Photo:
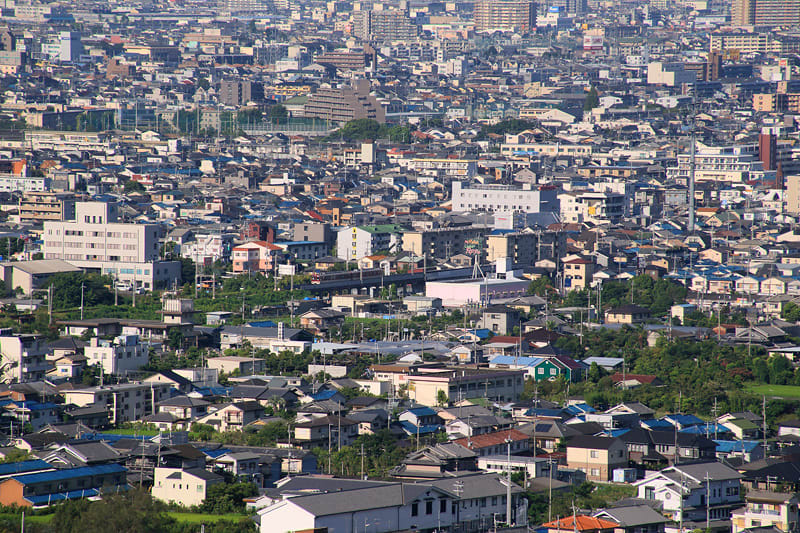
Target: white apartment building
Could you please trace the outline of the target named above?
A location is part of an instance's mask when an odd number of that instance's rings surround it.
[[[542,187],[533,187],[529,184],[524,184],[521,188],[505,185],[481,185],[465,186],[462,182],[456,181],[452,185],[452,210],[456,212],[461,211],[500,212],[507,213],[517,212],[546,214],[558,212],[558,198],[556,189],[548,186]]]
[[[579,192],[566,192],[558,195],[560,206],[560,215],[562,223],[574,223],[591,222],[595,223],[614,222],[618,221],[625,213],[626,198],[624,194],[609,192],[581,191]]]
[[[163,285],[180,278],[180,263],[175,261],[159,261],[159,226],[151,224],[118,223],[117,205],[113,203],[93,202],[77,202],[75,208],[76,220],[45,221],[43,232],[43,252],[46,259],[60,259],[85,270],[93,270],[144,289],[152,289],[157,285]]]
[[[109,422],[113,424],[137,420],[155,413],[155,404],[170,397],[171,383],[160,383],[154,382],[142,383],[134,382],[122,384],[99,386],[82,389],[68,390],[64,392],[65,403],[83,407],[98,404],[106,407],[109,415]]]
[[[138,335],[119,335],[113,341],[96,338],[92,338],[89,346],[85,347],[84,352],[88,365],[100,365],[104,374],[124,376],[130,372],[138,370],[148,363],[150,345],[140,342]]]
[[[452,159],[444,158],[440,159],[434,158],[413,158],[406,163],[409,171],[416,172],[423,175],[443,178],[458,179],[470,179],[477,175],[477,164],[475,160],[457,159]]]
[[[45,357],[46,349],[44,338],[36,335],[13,335],[10,330],[3,330],[0,336],[0,371],[3,383],[39,381],[43,379],[48,368]]]
[[[759,160],[757,145],[742,145],[740,146],[710,147],[697,147],[695,157],[695,178],[697,182],[706,181],[742,183],[752,180],[762,180],[771,181],[775,179],[775,171],[764,170],[763,163]],[[691,164],[691,154],[682,154],[678,156],[677,166],[667,168],[666,175],[668,180],[686,183],[689,177]]]
[[[0,192],[44,192],[49,190],[50,186],[50,179],[42,176],[38,177],[19,176],[11,174],[2,174],[0,177]]]
[[[196,235],[194,240],[184,243],[181,247],[181,256],[202,264],[219,260],[225,260],[230,259],[233,242],[233,235],[227,234],[208,234],[206,235]]]
[[[525,138],[517,135],[506,135],[506,142],[501,145],[500,151],[502,155],[507,157],[516,156],[525,156],[530,155],[556,157],[592,157],[592,146],[588,145],[561,143],[546,144],[525,142]]]
[[[25,131],[25,147],[31,150],[52,150],[57,152],[72,151],[96,151],[106,153],[110,147],[109,137],[108,133],[75,132],[61,131]]]
[[[337,255],[340,259],[349,260],[358,260],[364,257],[374,255],[380,251],[395,252],[400,244],[404,229],[397,225],[385,224],[383,225],[359,226],[344,228],[337,233]]]

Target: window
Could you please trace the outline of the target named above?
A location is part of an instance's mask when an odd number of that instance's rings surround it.
[[[412,503],[411,512],[411,516],[413,517],[418,516],[418,503],[414,502],[416,503]]]
[[[431,515],[433,512],[433,501],[429,501],[431,500],[425,502],[426,504],[426,515]]]
[[[653,500],[655,497],[654,488],[652,487],[645,487],[644,496],[645,499]]]
[[[596,469],[594,468],[592,469],[591,470],[591,475],[594,476],[600,476],[600,469]]]
[[[591,450],[590,455],[591,458],[598,458],[599,456],[599,452],[596,450]]]
[[[446,513],[447,507],[447,500],[443,499],[442,499],[440,501],[440,512],[445,513]]]

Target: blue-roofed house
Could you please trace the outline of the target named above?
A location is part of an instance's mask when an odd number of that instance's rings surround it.
[[[716,453],[717,458],[721,460],[730,460],[735,458],[739,458],[744,462],[750,462],[759,460],[764,457],[764,449],[761,441],[747,440],[715,440],[713,441],[717,444]]]
[[[442,420],[434,410],[429,407],[414,407],[403,412],[398,416],[398,420],[408,422],[416,426],[441,424]]]
[[[22,507],[46,507],[55,502],[96,496],[104,492],[117,492],[129,489],[126,479],[127,469],[119,464],[108,464],[34,473],[19,474],[0,482],[0,504],[8,506],[15,505]]]
[[[52,465],[40,459],[22,461],[14,463],[0,464],[0,480],[7,479],[16,475],[31,473],[38,473],[47,471],[51,471],[55,469]]]
[[[701,425],[706,422],[696,416],[687,414],[670,414],[661,418],[681,430],[696,425]]]

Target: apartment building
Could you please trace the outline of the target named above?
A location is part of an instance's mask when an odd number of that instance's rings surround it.
[[[558,194],[560,208],[560,220],[565,223],[576,223],[591,222],[597,224],[619,221],[625,215],[626,196],[620,193],[588,191],[571,191]]]
[[[24,176],[19,176],[11,174],[0,174],[0,192],[44,192],[50,189],[51,179],[43,176],[34,177]]]
[[[443,228],[428,230],[417,230],[407,231],[402,234],[402,250],[410,252],[420,256],[425,255],[431,258],[446,259],[454,255],[464,253],[466,249],[466,241],[482,237],[486,232],[486,227],[468,227]]]
[[[337,257],[346,260],[358,260],[364,257],[375,255],[378,251],[395,252],[402,239],[402,235],[406,230],[400,226],[393,224],[382,224],[384,225],[357,226],[340,230],[337,234]]]
[[[90,340],[90,345],[84,348],[84,353],[88,365],[99,365],[105,375],[126,376],[131,372],[137,371],[149,362],[149,356],[150,344],[142,343],[137,335],[120,335],[111,340],[102,339],[95,337]]]
[[[77,202],[75,210],[75,220],[45,221],[43,232],[43,251],[45,259],[59,259],[81,268],[111,276],[116,280],[147,289],[152,289],[180,279],[180,263],[176,261],[160,261],[159,226],[152,224],[132,224],[118,222],[118,209],[116,203],[90,202]]]
[[[69,193],[37,192],[26,192],[19,201],[19,218],[21,222],[30,221],[53,221],[70,220],[75,218],[75,198],[73,194]]]
[[[409,16],[405,10],[389,10],[380,11],[368,10],[358,11],[353,14],[353,35],[365,41],[380,41],[384,42],[399,41],[415,41],[419,32],[419,28]]]
[[[733,24],[749,26],[753,25],[762,26],[795,28],[800,22],[800,1],[796,0],[733,0],[731,10]]]
[[[505,185],[479,185],[465,186],[461,181],[453,181],[452,186],[452,211],[504,212],[518,212],[546,214],[558,212],[558,198],[556,189],[548,186],[535,187],[529,184],[524,184],[521,188]]]
[[[455,180],[466,179],[470,179],[477,175],[477,165],[476,160],[440,158],[414,158],[407,161],[408,170],[422,175]]]
[[[230,259],[234,236],[233,234],[202,234],[195,235],[194,239],[187,242],[181,245],[181,256],[203,264],[212,263],[219,260],[226,261]]]
[[[442,392],[449,403],[463,399],[478,398],[485,398],[495,401],[516,401],[523,390],[525,371],[511,370],[467,369],[448,370],[437,372],[423,373],[406,376],[409,398],[424,405],[431,406],[439,406]]]
[[[560,157],[579,157],[583,158],[592,156],[593,150],[591,145],[587,145],[563,143],[546,144],[533,142],[527,142],[526,136],[523,134],[514,135],[507,133],[505,143],[501,144],[501,154],[507,157],[518,156],[537,156]]]
[[[156,404],[170,397],[172,384],[152,382],[144,383],[133,382],[123,384],[95,386],[83,389],[73,389],[64,391],[65,403],[73,404],[79,407],[94,405],[104,406],[107,410],[109,415],[109,423],[114,424],[138,420],[147,415],[154,414]]]
[[[753,180],[757,181],[761,180],[774,181],[776,172],[765,170],[762,161],[759,159],[757,145],[753,145],[743,145],[719,147],[702,147],[696,150],[695,161],[695,178],[697,182],[705,181],[735,183],[742,183]],[[668,180],[672,180],[682,183],[687,183],[690,171],[691,161],[691,154],[682,154],[678,156],[677,166],[667,168],[666,174]]]
[[[486,237],[487,261],[494,262],[498,259],[503,258],[510,258],[513,264],[517,264],[530,265],[539,259],[539,235],[532,230],[524,230],[517,232],[499,231],[493,232]]]
[[[369,80],[361,79],[355,82],[353,86],[330,87],[321,87],[313,94],[309,96],[304,108],[304,116],[310,118],[317,118],[333,122],[346,122],[358,119],[371,119],[382,123],[385,122],[385,113],[383,108],[376,98],[370,94],[370,85]]]
[[[248,104],[250,102],[262,102],[264,99],[264,88],[261,82],[246,80],[235,80],[221,80],[220,87],[219,98],[221,103],[230,106],[240,106]]]
[[[46,341],[42,336],[34,335],[13,335],[10,329],[0,331],[0,372],[4,383],[40,381],[44,378],[46,372],[49,368],[45,360],[46,348]]]
[[[529,31],[536,25],[536,4],[527,0],[477,0],[474,5],[474,17],[475,31],[480,32],[508,31],[525,32]]]

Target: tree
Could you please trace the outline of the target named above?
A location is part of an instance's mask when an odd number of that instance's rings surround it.
[[[145,191],[145,187],[139,182],[131,179],[127,181],[124,185],[123,190],[126,193],[139,193]]]
[[[181,348],[183,344],[184,338],[183,332],[178,328],[171,328],[168,333],[168,345],[171,349],[176,350]]]
[[[114,281],[108,277],[95,274],[87,274],[80,272],[72,272],[68,273],[59,273],[48,278],[52,287],[53,309],[75,308],[81,305],[81,291],[83,285],[83,302],[85,307],[94,307],[100,305],[112,305],[114,298],[113,294],[109,288]]]
[[[440,389],[437,393],[437,405],[441,407],[442,407],[446,406],[449,402],[446,391]]]
[[[584,105],[584,111],[590,111],[600,105],[598,92],[596,88],[592,86],[589,91],[585,100]]]
[[[286,123],[288,116],[288,111],[286,107],[280,104],[276,104],[269,109],[269,118],[271,122],[278,124],[282,122]]]
[[[206,498],[201,507],[204,512],[218,514],[222,514],[243,511],[245,507],[245,503],[243,499],[257,494],[258,490],[253,483],[218,483],[208,488]]]
[[[549,277],[545,276],[542,276],[538,278],[531,281],[526,292],[530,295],[544,296],[550,293],[553,289],[552,283]]]

